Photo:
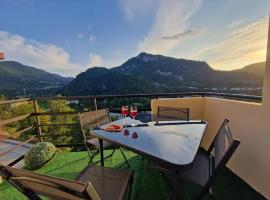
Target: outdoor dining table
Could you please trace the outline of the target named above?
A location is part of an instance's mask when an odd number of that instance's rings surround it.
[[[206,122],[200,120],[178,121],[166,121],[155,123],[157,122],[152,122],[144,123],[138,120],[135,120],[128,117],[125,119],[121,119],[91,130],[91,134],[95,137],[99,138],[100,144],[101,165],[104,166],[103,144],[103,140],[113,143],[117,146],[125,148],[145,157],[152,161],[154,161],[169,168],[174,174],[175,179],[174,188],[175,194],[180,185],[180,180],[182,171],[191,167],[203,137],[207,124]],[[121,132],[106,132],[105,129],[109,124],[121,124],[119,125],[127,124]],[[138,137],[131,137],[135,131],[137,136]],[[128,132],[124,135],[124,130],[128,130]]]

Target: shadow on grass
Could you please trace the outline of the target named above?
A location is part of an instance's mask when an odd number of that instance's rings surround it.
[[[132,192],[132,199],[135,200],[139,199],[144,200],[153,199],[158,200],[167,199],[170,189],[168,183],[161,174],[157,171],[151,169],[146,173],[146,168],[147,160],[142,160],[141,156],[125,150],[125,153],[131,166],[131,169],[134,170],[134,182]],[[254,190],[229,170],[224,168],[219,174],[214,184],[213,190],[216,199],[223,200],[228,199],[237,200],[241,199],[250,200],[264,200],[265,198]],[[39,173],[71,180],[75,178],[80,172],[88,164],[89,158],[86,152],[78,152],[76,153],[68,153],[58,154],[54,160],[46,166],[36,171]],[[15,188],[11,186],[6,182],[5,182],[0,185],[0,199],[25,199]],[[189,183],[184,183],[182,190],[183,199],[193,199],[200,192],[201,188]],[[114,156],[105,160],[105,166],[116,168],[125,163],[124,159],[118,150],[117,151]],[[111,151],[104,151],[105,155],[109,154]],[[95,159],[99,159],[98,155]],[[127,169],[127,166],[122,167]],[[205,199],[209,199],[207,196]]]
[[[87,159],[89,159],[88,156],[86,156],[81,158],[75,159],[71,159],[68,163],[65,159],[62,164],[58,162],[62,160],[58,158],[54,158],[59,160],[49,163],[51,164],[44,167],[36,171],[39,173],[46,174],[52,174],[56,171],[60,171],[64,169],[62,168],[71,168],[78,165],[78,163],[86,164],[88,162]],[[55,155],[58,156],[60,155]],[[57,162],[57,166],[56,164]],[[56,174],[58,174],[57,172]]]
[[[138,155],[133,157],[128,160],[131,166],[131,169],[134,170],[134,182],[132,192],[132,199],[136,199],[145,200],[152,199],[159,200],[168,198],[170,192],[170,188],[168,182],[161,173],[155,170],[151,169],[146,173],[146,168],[147,160],[143,160]],[[224,168],[218,175],[214,183],[213,188],[213,193],[215,198],[221,200],[228,200],[226,199],[235,200],[243,199],[248,200],[266,200],[262,195],[258,193],[253,189],[246,183],[233,173],[227,168]],[[182,199],[195,199],[200,192],[202,188],[192,183],[184,182],[181,189],[181,193]],[[207,195],[205,195],[204,199],[212,199]],[[122,165],[125,162],[121,162],[115,167]]]
[[[141,156],[136,155],[128,159],[128,161],[131,166],[131,170],[135,171],[134,172],[134,180],[132,190],[132,199],[148,200],[151,199],[159,200],[163,199],[167,199],[167,198],[169,194],[169,189],[167,185],[167,183],[160,174],[159,172],[151,170],[147,173],[146,170],[147,160],[143,160]],[[121,166],[125,163],[124,161],[120,161],[116,166],[116,167],[120,167]],[[127,168],[126,165],[125,168]]]

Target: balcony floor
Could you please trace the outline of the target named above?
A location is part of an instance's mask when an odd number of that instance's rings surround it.
[[[146,161],[142,161],[141,157],[131,152],[126,151],[126,154],[132,167],[135,171],[135,180],[132,193],[133,195],[132,199],[138,199],[142,200],[147,199],[166,199],[169,191],[167,184],[163,177],[157,171],[150,170],[147,174],[145,170]],[[264,198],[231,172],[227,169],[224,169],[216,181],[213,189],[215,198],[220,200],[225,199],[232,199],[259,200]],[[37,171],[39,173],[60,177],[68,179],[73,179],[87,164],[88,160],[88,156],[86,152],[74,152],[70,153],[58,153],[52,162]],[[7,183],[0,184],[0,200],[14,200],[27,199]],[[191,184],[185,183],[183,189],[183,195],[184,199],[193,199],[199,190],[199,188]],[[123,160],[119,151],[117,151],[112,158],[106,160],[105,166],[110,167],[116,167],[122,164]],[[106,150],[105,155],[109,153],[109,150]]]

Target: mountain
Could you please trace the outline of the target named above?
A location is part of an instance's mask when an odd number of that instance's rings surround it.
[[[266,63],[264,62],[259,62],[261,63],[256,63],[248,65],[240,69],[236,70],[233,71],[243,72],[246,72],[257,75],[261,77],[263,77],[264,76],[265,66]]]
[[[153,55],[145,53],[141,53],[135,57],[130,59],[124,63],[120,66],[113,69],[114,70],[123,72],[131,74],[135,74],[145,79],[150,80],[156,83],[164,86],[170,88],[181,88],[186,89],[190,87],[195,87],[199,88],[208,87],[239,87],[251,85],[260,85],[262,81],[260,77],[254,75],[246,72],[237,72],[231,71],[231,72],[215,70],[209,66],[206,62],[202,61],[196,61],[192,60],[180,59],[158,55]]]
[[[24,93],[23,88],[25,88],[27,95],[51,95],[62,87],[70,82],[73,78],[68,78],[55,74],[47,72],[43,70],[28,66],[22,64],[14,61],[0,61],[0,94],[3,94],[7,96],[18,96],[16,95],[22,96]]]
[[[68,95],[72,95],[79,94],[83,95],[92,94],[111,94],[134,93],[172,92],[178,92],[196,90],[226,90],[232,88],[240,88],[261,87],[263,79],[261,76],[245,71],[220,71],[212,69],[205,61],[200,61],[181,59],[159,55],[154,55],[146,53],[142,53],[128,60],[120,66],[109,69],[103,68],[91,68],[80,74],[62,90],[63,94]]]
[[[66,86],[62,89],[62,93],[66,95],[91,95],[100,94],[98,95],[105,94],[122,94],[137,93],[141,93],[158,92],[161,88],[157,86],[151,82],[143,79],[139,77],[124,73],[115,71],[100,67],[95,67],[90,69],[80,74]]]

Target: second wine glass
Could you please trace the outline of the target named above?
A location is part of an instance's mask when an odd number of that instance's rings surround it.
[[[122,107],[121,111],[123,116],[124,116],[124,127],[126,124],[126,117],[128,114],[128,106],[122,106]]]
[[[131,106],[130,110],[130,114],[133,119],[135,120],[135,118],[137,114],[137,107],[135,106]],[[134,123],[130,124],[133,126],[136,126],[136,124]]]

